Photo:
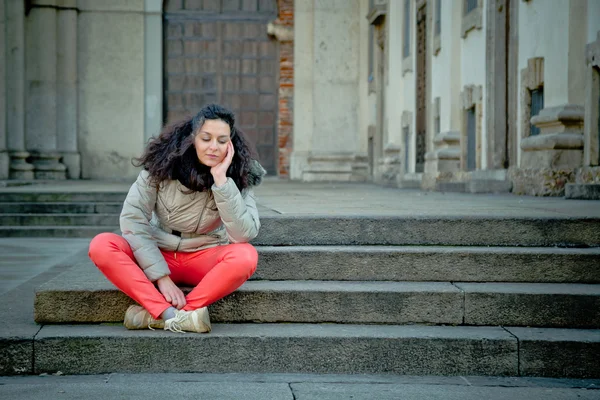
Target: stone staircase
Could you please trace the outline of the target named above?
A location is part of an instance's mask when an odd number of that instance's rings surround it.
[[[149,331],[128,331],[119,324],[131,300],[115,289],[84,256],[73,260],[73,268],[38,288],[35,300],[35,320],[43,325],[33,340],[33,373],[96,374],[114,372],[390,373],[416,375],[484,375],[600,378],[600,218],[466,217],[451,216],[429,217],[310,216],[263,214],[260,236],[254,242],[260,255],[257,273],[241,289],[210,307],[214,331],[206,335]],[[94,215],[90,208],[84,215]]]
[[[0,195],[0,237],[92,237],[101,232],[118,230],[118,218],[126,193],[119,192],[44,192],[2,191]]]

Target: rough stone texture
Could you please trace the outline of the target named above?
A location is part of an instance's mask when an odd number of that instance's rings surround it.
[[[79,226],[83,225],[98,226],[119,226],[119,214],[40,214],[35,215],[27,214],[0,214],[0,226],[19,226],[23,227],[30,226],[41,226],[45,225],[56,226]]]
[[[117,216],[121,213],[122,206],[122,202],[92,203],[77,203],[61,202],[53,203],[49,202],[45,203],[0,203],[0,213],[7,215],[14,214],[30,214],[33,218],[32,214],[112,214]]]
[[[385,246],[306,246],[272,247],[257,247],[259,254],[259,264],[253,278],[271,280],[345,280],[428,281],[547,282],[600,283],[600,270],[597,266],[600,255],[600,249],[520,248],[487,247]]]
[[[596,184],[600,183],[600,167],[598,166],[591,167],[587,167],[579,168],[576,173],[576,183],[581,184],[593,183]]]
[[[553,329],[535,328],[507,328],[509,332],[515,335],[519,341],[520,360],[519,373],[525,376],[537,376],[583,378],[600,378],[600,330]]]
[[[564,169],[556,170],[547,168],[543,169],[531,169],[511,168],[509,171],[509,178],[512,183],[512,192],[519,195],[548,196],[564,196],[565,192],[565,184],[575,182],[575,169]]]
[[[6,334],[3,331],[0,335],[0,375],[6,375],[25,374],[32,373],[33,347],[33,336],[29,335],[26,337]]]
[[[462,216],[458,217],[390,217],[295,216],[282,215],[275,217],[261,217],[262,226],[259,236],[251,242],[256,245],[420,245],[503,246],[600,246],[600,231],[596,228],[600,220],[593,218],[577,219],[555,218],[494,218]]]
[[[29,203],[54,203],[58,202],[73,203],[86,202],[84,203],[98,202],[119,202],[121,206],[126,196],[126,192],[98,192],[94,193],[93,191],[87,192],[53,191],[44,191],[38,190],[28,191],[7,190],[0,192],[0,202]]]
[[[594,328],[600,327],[600,285],[568,284],[543,284],[531,283],[525,284],[513,283],[509,284],[497,283],[456,283],[465,293],[465,324],[470,325],[544,326],[549,327]]]
[[[565,198],[569,199],[592,200],[600,200],[600,183],[595,184],[567,184],[565,192]]]
[[[56,372],[85,374],[113,372],[227,372],[384,373],[434,375],[517,375],[517,340],[501,328],[482,327],[372,326],[347,325],[261,324],[214,324],[211,334],[177,334],[159,331],[126,331],[123,327],[109,326],[45,326],[37,336],[35,344],[35,373]]]
[[[230,322],[296,322],[315,323],[326,322],[349,323],[376,323],[399,324],[419,323],[424,324],[460,324],[462,320],[462,294],[449,283],[342,282],[330,281],[326,282],[320,281],[306,282],[300,281],[264,282],[249,282],[236,292],[211,306],[211,319],[217,322],[223,321]]]
[[[215,322],[330,322],[353,323],[412,323],[461,324],[463,316],[462,311],[463,296],[458,289],[448,283],[426,283],[287,281],[281,282],[255,281],[248,282],[230,296],[210,306],[211,320]],[[42,286],[37,290],[35,304],[35,320],[39,323],[107,322],[122,321],[125,310],[134,302],[113,287],[96,269],[90,261],[80,264],[64,275]]]
[[[104,227],[88,226],[35,226],[21,227],[18,226],[14,227],[0,227],[0,237],[42,238],[50,238],[54,237],[59,238],[91,238],[100,233],[107,232],[114,232],[118,230],[119,226],[108,226]]]

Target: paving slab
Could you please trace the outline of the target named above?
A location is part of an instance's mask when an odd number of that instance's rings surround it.
[[[80,399],[128,398],[139,399],[154,398],[158,392],[161,398],[220,399],[287,399],[291,396],[325,399],[365,398],[369,399],[404,398],[445,398],[463,394],[466,399],[476,399],[483,398],[498,399],[510,396],[522,400],[526,394],[535,399],[539,398],[550,399],[590,398],[590,394],[598,394],[596,380],[585,380],[529,378],[474,377],[401,376],[385,375],[283,374],[198,374],[194,373],[180,374],[167,373],[163,374],[117,374],[72,376],[68,375],[23,376],[19,377],[0,377],[0,396],[16,400],[27,399]],[[164,387],[182,388],[186,391],[165,392]]]
[[[516,375],[518,366],[517,343],[513,336],[501,328],[493,327],[384,326],[366,325],[311,324],[214,324],[211,334],[177,334],[161,331],[128,331],[122,326],[45,325],[35,339],[35,373],[60,371],[67,374],[94,374],[110,372],[250,372],[337,373],[388,373],[422,375]]]
[[[516,400],[547,399],[559,400],[582,399],[600,399],[600,392],[583,389],[531,388],[477,387],[449,386],[402,385],[380,384],[376,386],[367,384],[335,384],[313,383],[290,384],[295,400],[336,400],[340,399],[371,400],[375,398],[379,400],[394,400],[398,399],[415,400],[427,399],[436,400],[478,400],[482,399],[497,400],[511,399]]]
[[[54,238],[40,239],[0,238],[0,273],[0,294],[3,294],[36,276],[46,271],[59,263],[64,263],[68,264],[72,262],[72,256],[77,252],[85,248],[89,245],[89,239],[58,239]]]
[[[20,374],[33,372],[33,341],[41,326],[34,323],[33,316],[33,296],[34,288],[58,275],[70,267],[73,259],[81,256],[80,248],[86,244],[69,241],[68,243],[55,240],[38,240],[0,239],[0,245],[3,251],[3,255],[0,259],[0,274],[4,274],[1,281],[4,285],[0,298],[0,319],[6,322],[0,325],[0,374]]]

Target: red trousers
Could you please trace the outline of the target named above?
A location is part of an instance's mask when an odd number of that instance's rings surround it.
[[[209,305],[231,293],[241,286],[256,270],[258,255],[256,249],[250,244],[242,243],[218,246],[195,252],[183,252],[161,251],[171,272],[170,277],[176,285],[196,286],[186,297],[186,306],[182,309],[190,311]],[[152,282],[147,278],[142,270],[137,264],[128,242],[122,236],[112,233],[103,233],[96,236],[90,243],[89,254],[92,261],[113,284],[147,310],[155,319],[159,319],[164,311],[171,306]]]

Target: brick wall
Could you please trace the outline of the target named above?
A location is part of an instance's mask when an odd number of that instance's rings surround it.
[[[294,83],[293,79],[294,73],[293,50],[293,35],[289,35],[288,37],[280,38],[280,70],[279,93],[278,133],[279,153],[279,176],[283,178],[289,178],[290,156],[292,151],[293,139],[293,93]],[[294,0],[278,0],[278,18],[273,23],[284,29],[293,31],[294,17]]]

